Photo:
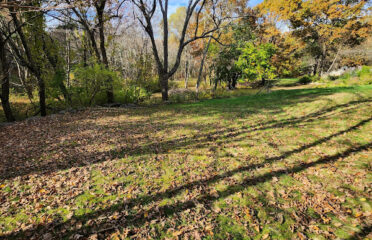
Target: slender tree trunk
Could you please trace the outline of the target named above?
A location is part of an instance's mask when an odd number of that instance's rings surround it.
[[[186,60],[185,69],[185,89],[189,88],[188,87],[189,72],[189,62],[190,61]]]
[[[208,51],[212,38],[210,37],[207,44],[206,48],[204,50],[200,66],[198,77],[196,85],[196,90],[198,93],[200,84],[201,83],[203,70],[205,59],[207,55]]]
[[[102,57],[102,61],[106,68],[109,69],[109,65],[108,60],[105,43],[104,26],[104,22],[103,17],[106,0],[101,0],[101,4],[100,5],[96,5],[96,7],[98,18],[100,44],[100,48]],[[106,93],[107,95],[107,99],[108,103],[113,103],[114,101],[113,84],[113,80],[110,76],[107,83],[108,84]]]
[[[0,98],[1,96],[1,101],[4,113],[7,120],[9,122],[15,121],[10,105],[9,98],[10,93],[9,76],[9,64],[6,55],[5,47],[5,43],[3,40],[2,36],[0,36],[0,57],[2,68],[2,72],[3,72],[0,79],[1,87],[1,93]]]
[[[330,72],[334,65],[339,55],[341,49],[340,47],[337,51],[336,55],[331,65],[327,71],[327,74]]]
[[[71,62],[70,55],[71,48],[70,43],[71,45],[70,40],[70,36],[69,38],[70,33],[69,30],[66,29],[66,33],[67,49],[66,59],[67,71],[67,88],[70,88],[70,79],[71,65],[70,67],[71,63],[69,62]]]

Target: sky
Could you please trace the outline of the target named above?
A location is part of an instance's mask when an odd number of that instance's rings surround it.
[[[169,0],[169,14],[171,14],[175,12],[178,7],[187,5],[187,4],[189,0]],[[253,7],[262,2],[264,0],[250,0],[249,5]]]

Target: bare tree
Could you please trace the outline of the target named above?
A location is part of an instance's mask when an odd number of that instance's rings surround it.
[[[213,33],[221,27],[224,19],[218,18],[216,15],[211,17],[214,19],[211,28],[205,30],[201,33],[198,34],[199,23],[199,19],[207,0],[189,0],[182,30],[179,41],[175,62],[170,68],[169,63],[169,52],[168,40],[169,36],[168,25],[168,0],[132,0],[139,10],[142,16],[137,18],[144,28],[151,41],[154,56],[158,71],[159,79],[162,90],[162,97],[163,101],[168,101],[168,83],[169,79],[177,70],[180,65],[182,53],[186,46],[192,42],[199,39],[213,37]],[[154,32],[153,24],[152,20],[156,12],[157,6],[159,6],[162,18],[163,37],[162,38],[163,49],[162,54],[162,59],[156,43],[156,36]],[[186,34],[190,21],[194,15],[196,24],[195,33],[192,37],[186,39]],[[215,6],[218,1],[217,0],[211,0],[210,3]]]

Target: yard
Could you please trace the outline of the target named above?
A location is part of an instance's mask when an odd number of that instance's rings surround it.
[[[352,86],[354,87],[308,88],[274,91],[270,93],[188,103],[127,108],[93,108],[74,113],[56,114],[44,118],[27,120],[0,128],[0,239],[103,239],[308,239],[367,239],[371,237],[372,211],[371,187],[372,147],[372,86]]]

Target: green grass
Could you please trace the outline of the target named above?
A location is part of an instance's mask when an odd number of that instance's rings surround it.
[[[0,178],[0,238],[40,238],[48,233],[55,237],[66,239],[82,236],[115,239],[121,238],[152,239],[302,239],[356,238],[366,236],[372,207],[372,200],[367,190],[372,182],[371,167],[372,151],[372,86],[345,87],[278,90],[268,93],[186,103],[127,109],[94,108],[74,114],[59,115],[31,122],[21,122],[1,129],[0,136],[1,153]]]
[[[287,87],[296,86],[300,85],[298,81],[299,81],[299,78],[282,78],[284,79],[279,79],[275,84],[275,86],[280,87]]]

